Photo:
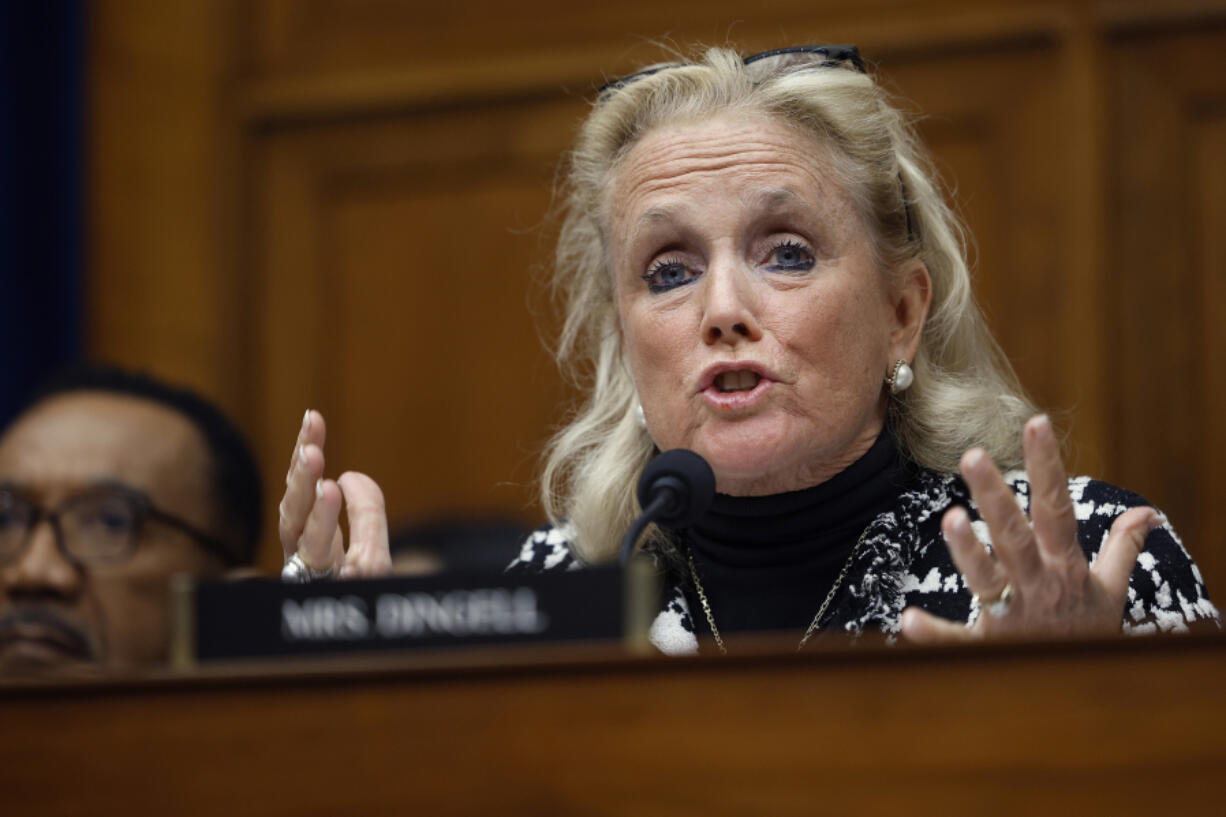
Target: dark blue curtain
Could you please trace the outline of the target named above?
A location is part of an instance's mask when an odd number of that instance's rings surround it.
[[[82,351],[82,305],[84,242],[84,98],[85,18],[84,0],[0,0],[0,428],[7,424],[30,389],[52,370],[78,360]]]

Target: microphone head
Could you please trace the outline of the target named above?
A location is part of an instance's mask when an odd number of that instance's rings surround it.
[[[715,477],[712,469],[705,459],[696,453],[686,449],[673,449],[659,454],[646,467],[637,485],[637,495],[641,507],[645,508],[662,493],[671,494],[671,501],[655,515],[655,521],[661,525],[674,528],[688,527],[703,515],[711,505],[715,491]]]

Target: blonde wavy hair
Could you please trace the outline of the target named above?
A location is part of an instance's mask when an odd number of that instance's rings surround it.
[[[547,445],[541,479],[541,501],[553,524],[570,523],[573,549],[581,560],[598,563],[615,557],[621,537],[640,509],[634,492],[639,475],[656,450],[636,417],[637,395],[623,350],[609,264],[607,190],[623,156],[650,130],[731,110],[761,112],[805,131],[827,149],[837,181],[849,192],[866,226],[883,275],[916,257],[924,262],[932,281],[932,302],[913,367],[914,385],[890,401],[886,419],[904,453],[920,465],[940,471],[955,471],[962,452],[981,445],[1002,468],[1017,467],[1021,461],[1020,427],[1035,410],[984,322],[972,296],[963,229],[942,196],[936,175],[909,122],[869,74],[828,65],[810,55],[746,64],[734,50],[713,47],[697,60],[677,63],[633,79],[601,95],[581,127],[560,191],[564,212],[553,274],[553,289],[563,305],[565,320],[554,351],[560,368],[587,395],[579,410]]]

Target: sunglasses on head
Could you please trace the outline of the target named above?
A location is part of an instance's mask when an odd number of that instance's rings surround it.
[[[851,67],[859,73],[867,73],[857,47],[853,45],[800,45],[771,50],[744,57],[743,64],[748,66],[769,61],[775,71],[794,65],[804,64],[819,67]],[[605,101],[616,91],[640,79],[674,68],[683,67],[686,63],[675,62],[655,65],[604,83],[598,90],[598,100]]]

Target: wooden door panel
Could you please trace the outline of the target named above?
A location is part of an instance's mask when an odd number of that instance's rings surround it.
[[[252,193],[256,271],[264,315],[258,365],[264,460],[270,473],[283,473],[298,419],[307,405],[321,410],[328,421],[328,474],[361,469],[381,482],[393,520],[440,512],[503,513],[537,521],[532,481],[540,447],[566,396],[541,338],[549,333],[548,313],[539,327],[530,312],[540,270],[547,259],[552,171],[574,116],[568,100],[520,106],[495,106],[430,116],[405,115],[372,122],[272,131],[256,145]],[[270,484],[270,507],[282,487],[277,479]]]
[[[1067,349],[1097,327],[1096,321],[1084,321],[1071,280],[1074,275],[1093,275],[1093,270],[1071,270],[1066,259],[1071,205],[1061,191],[1070,173],[1070,146],[1061,131],[1051,126],[1063,109],[1062,83],[1053,80],[1051,65],[1060,58],[1057,43],[1041,40],[1012,46],[959,51],[952,55],[888,61],[882,66],[903,103],[922,112],[919,127],[968,229],[975,293],[996,337],[1038,405],[1059,415],[1075,407],[1098,384],[1069,369]]]
[[[1112,122],[1113,204],[1108,216],[1112,265],[1108,291],[1116,318],[1112,328],[1109,360],[1103,361],[1116,391],[1114,456],[1118,479],[1165,508],[1202,566],[1210,588],[1226,588],[1226,539],[1221,532],[1221,498],[1226,491],[1221,462],[1226,458],[1226,434],[1222,429],[1222,406],[1226,404],[1226,339],[1220,312],[1226,290],[1226,251],[1222,233],[1226,226],[1226,27],[1206,26],[1197,31],[1127,32],[1113,40],[1110,55]]]

